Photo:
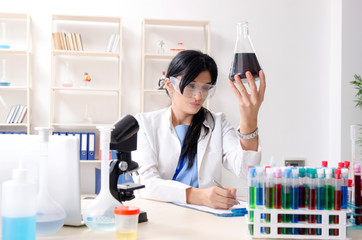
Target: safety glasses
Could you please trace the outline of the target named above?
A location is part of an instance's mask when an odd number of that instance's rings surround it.
[[[186,97],[190,98],[195,96],[199,93],[201,93],[201,97],[204,99],[210,99],[213,95],[215,93],[216,87],[215,85],[197,82],[192,82],[187,85],[184,89],[182,94],[181,93],[179,88],[180,82],[181,80],[171,76],[170,79],[172,84],[174,88],[178,93]]]

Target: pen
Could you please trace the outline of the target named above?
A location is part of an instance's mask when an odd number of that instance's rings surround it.
[[[215,180],[212,181],[215,183],[216,187],[217,186],[225,190],[226,190],[222,185]]]

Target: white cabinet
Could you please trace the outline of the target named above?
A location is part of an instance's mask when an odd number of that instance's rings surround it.
[[[122,88],[121,83],[122,65],[121,61],[122,45],[122,26],[120,17],[80,16],[52,15],[52,33],[53,45],[52,43],[50,98],[50,109],[49,113],[50,125],[56,129],[77,130],[83,130],[92,129],[96,131],[95,127],[99,125],[108,124],[112,124],[121,117],[121,94]],[[63,36],[69,46],[72,40],[76,41],[76,38],[71,36],[80,36],[81,48],[72,48],[73,50],[60,49],[57,45],[56,41],[60,41]],[[114,50],[110,52],[107,48],[111,38],[114,39]],[[86,72],[90,76],[91,82],[84,81]],[[58,34],[59,37],[54,37]]]
[[[1,84],[0,89],[0,132],[25,132],[30,134],[31,122],[31,102],[32,80],[32,51],[31,18],[27,14],[9,13],[0,13],[0,79],[6,79],[6,81],[0,81],[1,82],[11,83],[7,86],[5,84]],[[12,108],[17,105],[26,106],[27,112],[23,120],[16,120],[12,123],[8,123],[8,117]]]
[[[159,90],[158,82],[163,72],[166,72],[169,64],[173,57],[180,51],[187,49],[199,50],[208,54],[210,53],[210,24],[208,21],[174,20],[144,19],[142,23],[142,33],[141,58],[142,62],[141,71],[141,105],[140,107],[142,112],[147,111],[152,111],[166,106],[170,104],[170,101],[164,89]]]

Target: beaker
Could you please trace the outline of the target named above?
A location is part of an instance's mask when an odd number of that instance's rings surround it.
[[[36,206],[37,204],[36,223],[36,235],[50,235],[55,233],[64,225],[66,214],[64,210],[50,195],[48,189],[48,154],[49,132],[53,128],[47,127],[37,127],[34,129],[39,131],[40,148],[39,177],[39,193],[38,191]]]
[[[2,77],[0,79],[0,86],[9,86],[10,84],[10,83],[6,75],[6,59],[2,59]]]
[[[362,126],[361,124],[357,124],[355,125],[351,125],[350,128],[351,146],[352,146],[351,161],[352,166],[354,166],[356,162],[362,164]],[[354,171],[352,174],[353,175]]]
[[[234,59],[232,63],[229,75],[229,79],[234,81],[234,75],[239,75],[243,83],[247,83],[249,81],[246,79],[245,72],[250,71],[253,76],[255,80],[259,80],[259,71],[262,70],[258,60],[253,46],[249,35],[248,22],[241,22],[237,24],[237,35],[234,53]]]
[[[82,213],[85,224],[92,230],[96,232],[110,232],[115,231],[115,217],[113,212],[115,207],[123,205],[115,199],[112,195],[109,188],[109,163],[110,137],[113,126],[100,126],[96,128],[98,128],[100,132],[100,139],[101,161],[101,189],[99,194],[96,198]]]

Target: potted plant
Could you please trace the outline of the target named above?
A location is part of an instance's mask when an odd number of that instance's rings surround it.
[[[356,96],[355,94],[356,100],[355,99],[356,104],[355,107],[356,107],[362,110],[362,79],[360,75],[355,74],[354,76],[355,80],[350,82],[354,87],[357,91]],[[352,133],[351,131],[351,136],[352,138],[352,134],[355,135],[356,140],[355,141],[355,145],[360,146],[360,154],[359,152],[361,159],[360,159],[362,162],[362,124],[356,124],[358,125],[354,125],[355,131],[355,133]],[[352,156],[352,158],[353,158],[357,156]]]

